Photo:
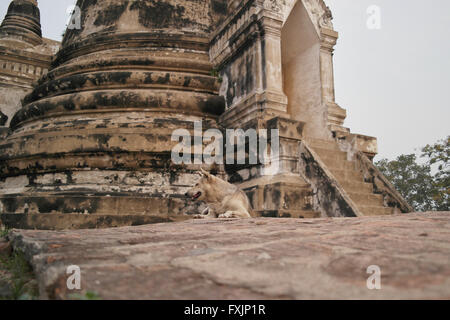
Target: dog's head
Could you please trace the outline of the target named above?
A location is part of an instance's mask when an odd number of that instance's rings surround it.
[[[202,176],[199,182],[190,190],[184,195],[194,201],[205,201],[207,198],[208,193],[211,188],[214,178],[211,174],[207,172],[202,169],[201,172]]]

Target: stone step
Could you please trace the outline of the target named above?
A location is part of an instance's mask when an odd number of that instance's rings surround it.
[[[336,170],[352,170],[350,171],[356,170],[356,161],[343,161],[343,160],[331,162],[329,163],[325,161],[322,159],[331,171],[333,172]]]
[[[370,183],[363,182],[359,182],[347,180],[342,180],[340,181],[339,181],[342,186],[347,193],[364,193],[373,194],[373,185]]]
[[[335,142],[323,140],[314,140],[309,142],[312,148],[329,169],[347,193],[352,200],[358,207],[362,214],[367,216],[391,215],[395,212],[393,208],[385,207],[383,205],[383,195],[373,194],[373,184],[364,182],[364,176],[357,168],[355,161],[348,161],[346,152],[340,151],[338,144]]]
[[[335,169],[331,169],[332,172],[335,177],[339,180],[348,180],[362,182],[364,181],[364,177],[361,172],[354,170],[347,170]]]
[[[318,153],[319,156],[322,161],[330,168],[338,168],[343,169],[347,167],[348,166],[343,163],[348,162],[350,162],[346,160],[342,154],[328,155],[320,154]]]
[[[325,163],[333,162],[337,160],[343,161],[347,161],[347,153],[339,150],[332,150],[320,148],[313,148],[313,149]]]
[[[365,193],[357,192],[359,193],[353,192],[349,192],[348,194],[353,201],[358,205],[367,205],[382,206],[383,204],[383,196],[378,194],[369,193]]]
[[[309,140],[309,145],[314,149],[316,148],[320,148],[324,149],[340,151],[339,147],[336,141],[323,140],[319,139]]]
[[[79,214],[75,213],[71,214],[52,213],[44,214],[31,214],[1,213],[0,218],[4,225],[9,228],[39,230],[58,230],[81,229],[95,229],[119,227],[144,225],[186,220],[190,218],[189,216],[178,216],[171,218],[158,215],[147,215],[113,214],[109,215],[101,214]]]
[[[389,207],[377,206],[358,206],[358,207],[362,213],[366,216],[373,216],[388,215],[392,215],[394,212],[394,208]]]
[[[255,211],[255,216],[258,217],[262,217],[283,218],[319,218],[321,217],[321,213],[317,211],[301,210],[262,210],[260,211]]]

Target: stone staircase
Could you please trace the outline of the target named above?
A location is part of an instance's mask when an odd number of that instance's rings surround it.
[[[374,193],[373,184],[365,182],[362,173],[357,169],[356,162],[347,160],[347,153],[340,150],[337,142],[322,140],[310,140],[309,145],[325,164],[335,178],[358,208],[361,213],[366,216],[383,215],[389,215],[394,214],[394,208],[385,207],[383,203],[383,195]]]

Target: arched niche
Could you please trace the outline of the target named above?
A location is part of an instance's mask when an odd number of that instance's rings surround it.
[[[282,29],[281,41],[282,55],[283,89],[288,99],[288,112],[292,118],[306,123],[304,134],[305,138],[327,138],[329,134],[327,127],[327,108],[323,103],[321,77],[321,66],[320,57],[321,41],[315,26],[311,20],[310,16],[302,1],[299,0],[291,10],[285,23]]]

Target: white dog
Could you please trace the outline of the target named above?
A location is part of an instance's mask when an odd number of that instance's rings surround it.
[[[201,215],[196,215],[195,218],[251,218],[252,209],[249,201],[245,193],[236,186],[208,173],[202,169],[202,179],[185,195],[195,201],[204,201],[208,206]]]

